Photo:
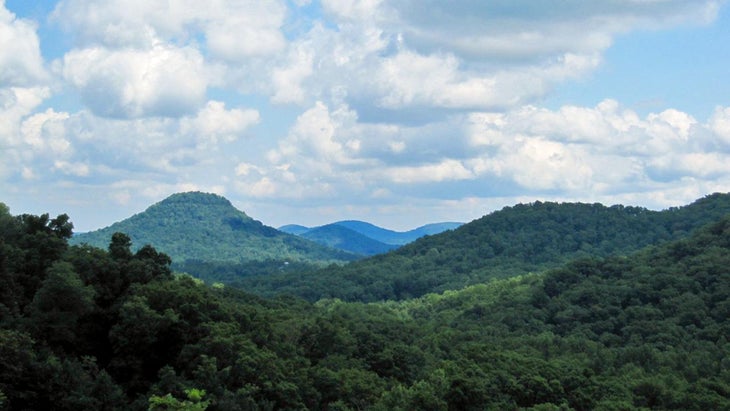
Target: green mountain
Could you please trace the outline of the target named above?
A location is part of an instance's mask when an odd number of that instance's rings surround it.
[[[192,261],[243,263],[267,261],[282,261],[325,263],[350,261],[356,259],[356,255],[325,247],[302,238],[284,233],[255,220],[236,208],[226,199],[218,195],[196,192],[175,194],[151,206],[143,212],[99,230],[75,235],[70,240],[70,244],[87,244],[106,249],[114,232],[123,232],[130,237],[135,250],[146,244],[153,244],[155,248],[169,255],[176,264]]]
[[[711,222],[683,239],[608,258],[583,258],[544,273],[519,276],[408,300],[369,303],[322,300],[312,304],[295,298],[263,299],[230,287],[210,286],[170,271],[169,259],[149,246],[134,252],[117,237],[110,250],[66,245],[72,229],[68,216],[11,216],[0,202],[0,362],[0,408],[11,410],[242,410],[246,409],[309,410],[682,410],[730,410],[730,269],[730,216]],[[718,203],[704,202],[688,210],[680,226],[717,207]]]
[[[682,238],[695,229],[730,213],[730,194],[713,194],[686,206],[662,211],[651,211],[644,208],[618,205],[609,207],[599,204],[538,202],[507,207],[450,231],[420,239],[389,253],[354,262],[343,267],[331,267],[306,275],[279,273],[269,277],[252,277],[239,280],[239,285],[262,295],[289,293],[313,300],[332,297],[353,301],[375,301],[415,297],[428,293],[460,288],[485,281],[553,268],[577,258],[628,254],[646,246]]]
[[[329,247],[342,250],[356,254],[366,256],[381,254],[392,250],[398,247],[397,245],[383,243],[337,223],[335,223],[310,229],[297,235],[307,239]]]

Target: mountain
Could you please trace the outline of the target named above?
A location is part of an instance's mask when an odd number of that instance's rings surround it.
[[[438,223],[433,223],[422,226],[408,232],[405,234],[409,234],[415,237],[414,240],[423,236],[428,235],[432,235],[439,234],[446,231],[455,229],[463,225],[465,223],[457,222],[442,222]]]
[[[294,224],[288,224],[290,225],[285,225],[278,228],[278,230],[286,233],[296,235],[300,235],[310,230],[311,230],[311,228],[300,225]]]
[[[409,243],[423,236],[436,234],[459,227],[463,223],[457,223],[449,222],[429,224],[415,229],[404,232],[398,232],[382,228],[366,222],[354,220],[346,220],[333,223],[360,233],[366,236],[387,244],[402,245]]]
[[[326,246],[365,256],[370,256],[387,252],[392,250],[398,247],[398,245],[383,243],[337,223],[327,225],[314,228],[299,234],[302,237]]]
[[[531,272],[540,272],[560,265],[577,258],[629,254],[644,247],[682,238],[701,226],[730,214],[730,194],[718,194],[702,198],[687,206],[659,211],[653,211],[638,207],[617,205],[609,207],[599,204],[538,202],[507,207],[450,231],[422,238],[389,253],[357,261],[342,267],[330,267],[308,275],[276,274],[268,278],[256,277],[241,279],[240,286],[263,295],[290,293],[312,300],[331,297],[354,301],[376,301],[416,297],[428,293],[461,288],[468,285]]]
[[[271,227],[266,226],[237,209],[225,198],[217,195],[197,192],[175,194],[151,206],[143,212],[99,230],[76,235],[70,240],[70,244],[87,244],[106,249],[114,232],[123,232],[129,236],[135,250],[146,244],[152,244],[156,249],[169,255],[175,263],[182,263],[189,260],[237,263],[272,260],[277,261],[315,262],[322,263],[350,261],[357,258],[355,255],[326,247],[305,239],[281,232]]]
[[[378,254],[389,251],[427,235],[432,235],[457,228],[464,223],[446,222],[429,224],[404,232],[399,232],[383,228],[363,221],[353,220],[344,220],[322,226],[311,228],[296,224],[292,224],[279,227],[280,231],[304,237],[324,245],[366,256]]]

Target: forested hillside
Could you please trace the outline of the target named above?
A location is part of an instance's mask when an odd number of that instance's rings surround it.
[[[171,257],[175,263],[181,264],[191,261],[211,263],[241,263],[249,267],[267,261],[278,266],[285,262],[325,263],[351,261],[359,257],[353,254],[325,247],[299,237],[283,233],[252,218],[237,209],[226,199],[218,195],[196,192],[175,194],[151,206],[143,212],[100,230],[76,235],[69,241],[73,244],[87,243],[104,249],[114,232],[123,232],[131,238],[133,251],[149,243]]]
[[[538,202],[507,207],[450,231],[423,238],[389,253],[354,262],[343,267],[334,266],[307,274],[284,272],[269,276],[241,277],[236,283],[242,288],[267,296],[288,293],[314,301],[323,298],[339,298],[351,301],[375,301],[416,297],[428,293],[460,288],[494,279],[554,268],[574,259],[584,257],[601,257],[631,253],[646,246],[682,238],[695,229],[730,213],[730,194],[712,194],[686,206],[655,212],[644,208],[617,205],[609,207],[598,204]]]
[[[409,300],[364,304],[325,299],[314,304],[293,298],[262,299],[229,287],[210,287],[187,276],[173,275],[169,257],[148,246],[133,252],[129,237],[116,233],[106,250],[66,244],[73,228],[67,216],[14,216],[0,203],[0,391],[0,410],[166,410],[170,409],[223,410],[482,410],[486,409],[577,410],[662,409],[691,410],[730,409],[730,217],[721,218],[686,238],[624,256],[581,259],[546,273],[519,276]]]

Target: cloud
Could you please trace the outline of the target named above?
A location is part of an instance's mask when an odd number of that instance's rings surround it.
[[[62,73],[65,79],[78,90],[88,107],[97,115],[120,118],[136,118],[150,116],[179,116],[193,112],[204,103],[207,84],[203,58],[195,49],[174,47],[167,45],[159,44],[148,50],[113,50],[97,47],[71,51],[64,56]]]
[[[8,88],[0,88],[0,141],[4,145],[12,147],[18,144],[20,135],[19,129],[22,119],[32,113],[44,100],[50,96],[49,88],[43,87],[27,88],[12,87]]]
[[[180,131],[184,134],[193,134],[200,142],[209,142],[213,144],[220,142],[233,142],[243,135],[250,127],[256,124],[260,121],[260,113],[256,110],[252,110],[236,109],[226,110],[225,103],[217,101],[209,101],[204,108],[199,111],[195,117],[181,119]]]
[[[333,105],[344,102],[366,116],[368,121],[406,123],[407,115],[395,116],[389,113],[416,110],[426,117],[434,109],[443,113],[491,110],[504,111],[536,102],[565,80],[581,78],[594,71],[602,62],[602,54],[611,44],[615,36],[637,28],[661,28],[682,23],[707,23],[717,15],[718,3],[714,1],[693,2],[679,1],[655,2],[615,1],[610,6],[573,1],[518,2],[510,3],[461,2],[457,4],[429,1],[416,4],[411,0],[381,1],[322,1],[322,7],[331,25],[316,24],[301,37],[292,40],[288,59],[278,63],[274,76],[274,101],[309,104],[316,99]]]
[[[47,184],[57,183],[86,185],[90,187],[111,185],[119,181],[137,181],[155,184],[180,180],[201,187],[221,189],[225,180],[224,171],[237,161],[233,156],[227,162],[217,157],[222,149],[227,149],[236,144],[259,119],[258,111],[238,108],[227,109],[222,102],[211,101],[195,114],[176,119],[158,117],[123,120],[99,117],[88,111],[75,113],[57,112],[52,109],[37,113],[7,116],[9,121],[14,121],[18,124],[10,128],[11,134],[2,143],[9,148],[0,153],[2,166],[0,172],[7,181],[34,180]],[[0,111],[1,121],[7,112]]]
[[[594,107],[564,106],[555,110],[526,106],[502,113],[484,112],[452,117],[438,125],[390,127],[359,123],[355,114],[347,106],[329,107],[320,101],[300,116],[287,137],[265,159],[239,164],[237,170],[237,191],[263,199],[294,198],[325,203],[334,201],[346,203],[348,198],[358,198],[361,203],[408,200],[434,198],[456,201],[481,195],[487,198],[507,198],[517,192],[539,198],[604,201],[613,197],[630,199],[632,194],[641,192],[658,193],[664,189],[675,189],[697,185],[730,180],[730,154],[718,149],[724,130],[722,121],[727,115],[725,109],[719,107],[711,119],[704,123],[681,111],[670,109],[642,117],[613,100],[604,100]],[[441,143],[450,148],[441,150]]]
[[[276,52],[283,48],[285,41],[280,29],[286,14],[286,8],[282,1],[228,0],[217,0],[209,3],[191,0],[176,0],[168,2],[113,0],[63,0],[56,7],[52,16],[65,30],[75,34],[82,46],[99,45],[109,48],[147,48],[159,40],[179,44],[194,44],[201,35],[207,49],[214,58],[238,61],[242,58]]]
[[[709,122],[710,129],[715,135],[719,137],[717,141],[725,150],[730,149],[730,107],[717,107],[714,112]]]
[[[719,1],[690,2],[683,0],[675,0],[656,2],[639,2],[631,0],[621,0],[609,2],[585,2],[578,0],[550,0],[537,2],[526,0],[497,2],[464,1],[457,4],[431,0],[422,1],[406,0],[395,0],[381,5],[388,10],[389,19],[396,21],[405,42],[412,45],[419,52],[428,54],[438,50],[452,50],[454,54],[470,59],[500,59],[510,61],[539,61],[552,56],[568,53],[579,54],[589,54],[606,49],[610,45],[613,36],[636,28],[659,28],[684,22],[694,22],[705,23],[713,19],[719,8]]]
[[[472,171],[466,168],[460,161],[452,159],[446,159],[438,163],[408,167],[394,167],[386,170],[386,175],[389,180],[395,183],[404,184],[418,183],[441,182],[453,180],[458,180],[473,179],[474,175]]]
[[[288,66],[277,71],[275,67],[284,59],[280,55],[287,51],[287,41],[282,31],[287,13],[286,5],[280,1],[219,0],[212,3],[186,0],[164,2],[128,1],[66,0],[58,3],[51,18],[75,39],[74,48],[66,53],[61,63],[56,65],[63,78],[80,94],[86,106],[98,115],[116,118],[134,118],[154,116],[179,117],[195,112],[204,102],[210,87],[227,87],[245,92],[273,93],[273,100],[287,102],[302,98],[288,91],[305,74]]]
[[[583,77],[601,64],[601,53],[610,46],[614,36],[639,27],[659,28],[683,22],[708,22],[717,14],[718,2],[708,0],[700,2],[673,1],[642,3],[626,0],[605,5],[571,1],[497,3],[465,2],[450,4],[429,1],[416,5],[410,0],[383,1],[375,0],[321,1],[322,15],[312,20],[308,30],[302,27],[304,16],[290,17],[298,6],[279,1],[219,0],[212,4],[183,0],[164,3],[84,0],[64,0],[54,10],[54,19],[76,36],[80,47],[66,57],[73,67],[64,71],[67,80],[78,88],[90,108],[100,115],[131,117],[154,115],[180,116],[197,109],[208,86],[231,87],[243,93],[263,93],[277,104],[296,104],[307,107],[319,100],[332,105],[343,103],[376,116],[368,121],[382,121],[388,111],[405,109],[453,111],[504,110],[535,102],[563,80]],[[174,94],[158,81],[170,77],[172,82],[195,79],[185,95]],[[128,61],[147,65],[151,78],[141,85],[140,72],[113,63]],[[110,103],[104,111],[97,107],[105,87],[110,87]],[[97,74],[84,73],[85,63]]]
[[[291,49],[288,56],[287,63],[280,67],[274,68],[272,75],[273,89],[272,101],[276,103],[302,103],[306,101],[306,93],[302,85],[303,81],[313,74],[313,52],[302,46],[298,46]]]
[[[221,59],[235,62],[252,57],[269,55],[283,50],[287,43],[281,30],[287,9],[280,1],[253,1],[221,2],[215,6],[203,5],[207,8],[218,11],[207,15],[203,27],[207,46],[213,56]]]
[[[45,69],[43,59],[40,52],[40,46],[38,37],[36,33],[36,25],[31,21],[19,19],[5,8],[4,0],[0,4],[0,87],[24,87],[37,85],[48,80],[48,75]]]

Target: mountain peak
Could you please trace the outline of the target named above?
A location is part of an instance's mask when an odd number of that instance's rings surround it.
[[[158,203],[156,205],[179,204],[187,204],[210,205],[228,206],[233,207],[230,201],[224,197],[213,193],[208,193],[197,191],[177,193],[171,195]]]
[[[86,243],[102,248],[107,246],[114,232],[124,232],[129,236],[135,249],[148,244],[169,255],[174,262],[183,262],[187,260],[239,262],[252,261],[281,260],[321,262],[347,261],[354,259],[355,255],[324,247],[316,243],[280,232],[259,222],[234,207],[228,199],[216,194],[197,192],[185,192],[172,195],[150,206],[143,212],[99,230],[74,236],[71,240],[72,244]]]

